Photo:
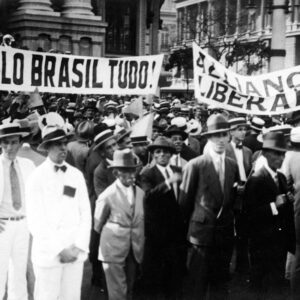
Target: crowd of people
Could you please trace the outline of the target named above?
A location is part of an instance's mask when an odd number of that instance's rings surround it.
[[[0,179],[0,299],[21,299],[50,300],[60,299],[73,300],[80,299],[84,262],[88,258],[92,266],[91,287],[96,286],[109,300],[137,299],[230,299],[229,282],[233,271],[248,279],[253,299],[286,299],[290,295],[295,299],[300,299],[299,193],[300,183],[298,164],[300,157],[300,112],[277,118],[238,115],[216,107],[212,108],[170,95],[163,99],[153,96],[61,96],[46,94],[41,95],[43,106],[30,107],[30,94],[1,92],[1,109],[0,142],[1,150]],[[151,131],[135,130],[136,125],[150,114],[154,114]],[[127,109],[135,100],[143,103],[142,112]]]

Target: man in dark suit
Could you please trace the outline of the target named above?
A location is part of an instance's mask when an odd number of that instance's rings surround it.
[[[234,228],[233,225],[233,212],[235,196],[234,187],[238,180],[238,168],[236,162],[230,158],[225,156],[225,148],[228,142],[228,137],[229,125],[227,120],[222,114],[212,114],[207,121],[207,131],[205,134],[208,139],[207,153],[192,160],[186,165],[180,190],[181,190],[179,202],[184,214],[185,218],[189,223],[188,235],[187,235],[190,246],[188,258],[188,268],[189,274],[187,291],[188,293],[188,299],[206,299],[209,290],[209,299],[228,299],[229,267],[233,249]]]
[[[281,167],[286,149],[286,146],[283,133],[278,132],[269,132],[264,137],[262,154],[265,158],[264,165],[251,176],[246,184],[245,195],[245,211],[248,223],[249,233],[249,246],[251,269],[251,279],[252,287],[257,299],[286,299],[285,288],[285,264],[288,251],[294,254],[295,250],[295,232],[293,214],[293,198],[288,188],[285,176],[277,170]]]
[[[262,119],[257,117],[253,117],[250,124],[250,131],[247,135],[244,141],[244,146],[246,146],[251,150],[253,154],[257,151],[261,150],[262,145],[257,139],[258,136],[262,130],[265,124],[265,121]]]
[[[242,208],[244,189],[245,184],[252,168],[252,151],[247,147],[243,145],[248,127],[248,125],[245,118],[239,117],[229,120],[231,141],[227,144],[226,149],[226,155],[236,161],[238,166],[240,179],[238,187],[238,192],[236,197],[235,218],[235,226],[236,232],[235,239],[236,257],[235,270],[239,272],[245,272],[249,270],[248,251],[247,234],[245,226],[245,218],[242,213]]]
[[[145,248],[143,268],[143,278],[142,282],[145,289],[144,293],[154,297],[162,295],[167,299],[181,299],[182,285],[182,278],[184,274],[185,254],[185,246],[184,225],[182,220],[178,203],[178,198],[179,186],[181,179],[181,169],[169,164],[171,156],[176,151],[172,142],[165,137],[159,136],[148,148],[153,155],[155,165],[151,167],[145,167],[141,174],[141,185],[146,194],[145,203]]]

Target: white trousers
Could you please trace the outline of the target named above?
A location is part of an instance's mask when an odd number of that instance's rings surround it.
[[[73,263],[68,263],[53,267],[42,267],[33,265],[35,276],[36,277],[34,295],[34,299],[39,300],[80,300],[81,293],[81,289],[83,270],[83,262],[75,262]]]
[[[5,221],[5,230],[0,233],[0,299],[2,300],[4,296],[7,282],[8,300],[28,300],[27,288],[26,273],[28,256],[29,240],[29,233],[25,219],[17,221]]]

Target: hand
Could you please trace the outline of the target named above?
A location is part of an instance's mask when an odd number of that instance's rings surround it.
[[[77,254],[76,256],[72,247],[68,247],[70,248],[66,248],[62,250],[59,254],[61,264],[62,263],[67,263],[74,262],[77,258]]]
[[[5,229],[5,220],[0,220],[0,233],[4,231]]]
[[[276,199],[275,204],[277,208],[283,205],[287,202],[287,196],[285,194],[281,194],[277,196]]]
[[[168,180],[169,184],[181,182],[182,178],[182,177],[181,173],[175,172],[172,176],[171,175],[169,179],[168,177]]]

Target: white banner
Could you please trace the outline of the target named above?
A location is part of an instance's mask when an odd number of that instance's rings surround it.
[[[194,74],[195,96],[199,101],[215,105],[224,109],[241,113],[257,115],[271,115],[287,113],[300,109],[300,66],[256,76],[246,76],[240,75],[229,70],[202,50],[195,42],[193,48]]]
[[[91,94],[138,94],[142,95],[156,92],[159,76],[161,70],[163,55],[142,56],[118,58],[106,58],[90,57],[26,51],[8,47],[0,47],[0,84],[1,90],[33,92],[37,87],[39,92],[62,93]]]

